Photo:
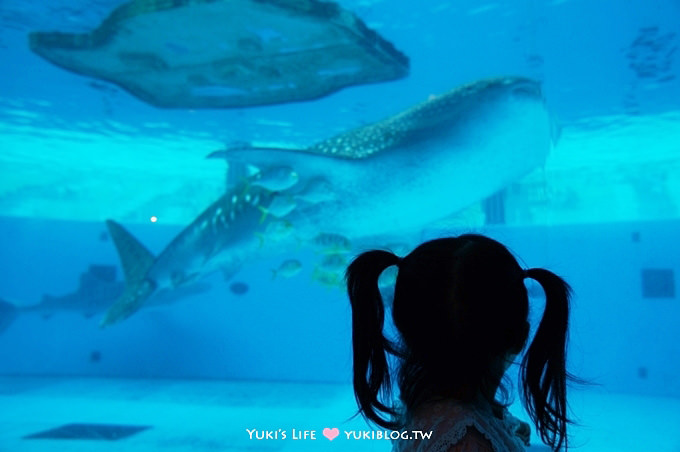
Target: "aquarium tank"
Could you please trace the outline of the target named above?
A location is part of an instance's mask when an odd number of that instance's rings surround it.
[[[403,257],[424,240],[468,233],[486,234],[507,245],[525,268],[546,267],[563,277],[573,288],[566,369],[583,381],[568,387],[570,450],[680,452],[680,50],[680,3],[676,0],[515,0],[511,1],[301,0],[5,0],[0,3],[0,385],[0,451],[390,451],[397,437],[359,416],[352,385],[352,317],[344,271],[355,256],[369,249],[385,249]],[[385,307],[385,335],[395,337],[390,313],[396,273],[394,266],[381,275],[379,285]],[[511,413],[530,424],[520,398],[517,362],[508,369]],[[546,304],[541,287],[527,279],[532,336]],[[548,451],[533,425],[529,450]]]

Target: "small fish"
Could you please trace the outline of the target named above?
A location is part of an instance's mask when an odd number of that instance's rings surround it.
[[[317,267],[313,272],[312,277],[313,280],[328,288],[335,289],[344,289],[345,285],[344,274],[342,273],[331,271],[326,271]]]
[[[295,193],[295,198],[312,204],[318,204],[323,202],[334,201],[336,196],[330,183],[324,178],[316,178],[309,181],[303,190],[296,194]]]
[[[295,259],[290,259],[285,261],[276,269],[272,269],[272,280],[278,276],[285,278],[290,278],[297,275],[302,269],[302,265],[300,261]]]
[[[294,186],[299,181],[299,175],[291,168],[287,166],[281,166],[265,169],[252,176],[252,185],[261,187],[271,191],[284,191]]]
[[[351,249],[351,243],[347,238],[339,234],[327,233],[320,233],[313,240],[314,245],[322,249],[323,254],[338,254],[349,253]]]
[[[229,287],[230,291],[236,295],[242,295],[246,294],[249,290],[249,286],[245,283],[241,282],[235,282],[229,285]]]
[[[344,254],[327,254],[324,258],[318,267],[323,270],[327,271],[336,272],[340,272],[344,271],[347,266],[348,262]]]
[[[268,215],[271,215],[280,219],[291,213],[297,206],[294,199],[290,196],[286,195],[275,195],[267,207],[259,206],[258,207],[262,213],[260,223],[264,222]]]
[[[293,233],[294,229],[293,225],[289,221],[277,219],[271,221],[267,224],[263,233],[258,233],[254,234],[260,239],[260,247],[262,247],[267,240],[277,242],[284,240],[289,237]]]
[[[265,229],[265,234],[269,237],[275,239],[282,239],[288,237],[294,230],[293,224],[286,220],[275,220],[268,223]]]

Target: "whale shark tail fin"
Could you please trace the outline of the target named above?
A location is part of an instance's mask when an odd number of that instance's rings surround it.
[[[155,259],[152,253],[121,225],[112,220],[107,220],[106,223],[109,233],[113,240],[123,269],[126,285],[132,285],[142,280],[153,263]]]
[[[110,307],[101,323],[102,327],[115,323],[127,317],[136,311],[146,298],[153,292],[154,288],[145,278],[148,271],[155,261],[153,254],[131,234],[119,224],[112,220],[107,220],[106,225],[115,245],[122,266],[125,279],[125,289],[120,298]]]

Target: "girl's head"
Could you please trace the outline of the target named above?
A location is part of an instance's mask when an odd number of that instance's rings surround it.
[[[554,446],[561,444],[566,433],[565,353],[569,288],[561,278],[544,269],[523,270],[510,252],[501,243],[481,235],[467,234],[455,237],[437,239],[422,244],[402,259],[387,251],[369,251],[356,258],[347,271],[348,288],[353,314],[354,385],[361,413],[383,427],[393,428],[399,425],[394,408],[379,396],[390,391],[390,375],[386,353],[397,356],[400,396],[408,414],[425,401],[443,397],[471,402],[481,397],[496,405],[494,396],[510,358],[524,350],[529,332],[528,297],[523,278],[535,278],[546,291],[546,311],[522,363],[522,383],[525,403],[544,440]],[[392,264],[398,267],[392,310],[393,321],[399,334],[398,344],[391,343],[383,335],[384,308],[378,285],[379,274]]]
[[[459,399],[469,399],[495,388],[502,376],[503,366],[499,372],[497,367],[504,364],[506,356],[519,353],[524,346],[528,333],[528,297],[523,281],[524,273],[516,260],[505,247],[496,241],[480,235],[464,235],[459,237],[437,239],[422,244],[399,262],[392,313],[394,323],[400,335],[406,357],[404,372],[410,373],[418,370],[432,382],[431,388],[421,388],[434,393],[410,394],[416,403],[422,397],[441,395],[454,396]]]

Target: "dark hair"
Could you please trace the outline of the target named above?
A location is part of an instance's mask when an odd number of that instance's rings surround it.
[[[556,449],[567,445],[566,380],[571,377],[565,368],[570,289],[565,281],[550,271],[542,269],[523,270],[508,249],[500,243],[483,235],[467,234],[461,236],[433,240],[423,243],[402,259],[388,251],[377,250],[361,253],[347,269],[347,287],[352,308],[353,382],[360,413],[383,428],[402,428],[406,420],[390,402],[391,384],[388,354],[397,359],[400,397],[408,415],[423,402],[438,398],[453,398],[467,403],[483,396],[496,408],[503,408],[494,395],[504,372],[504,358],[509,354],[518,354],[525,346],[529,332],[528,316],[529,310],[528,296],[523,281],[526,276],[539,282],[546,293],[546,308],[534,338],[522,360],[520,373],[523,403],[544,442]],[[378,283],[379,275],[392,264],[398,266],[391,316],[399,335],[396,345],[386,338],[383,331],[385,310]]]

